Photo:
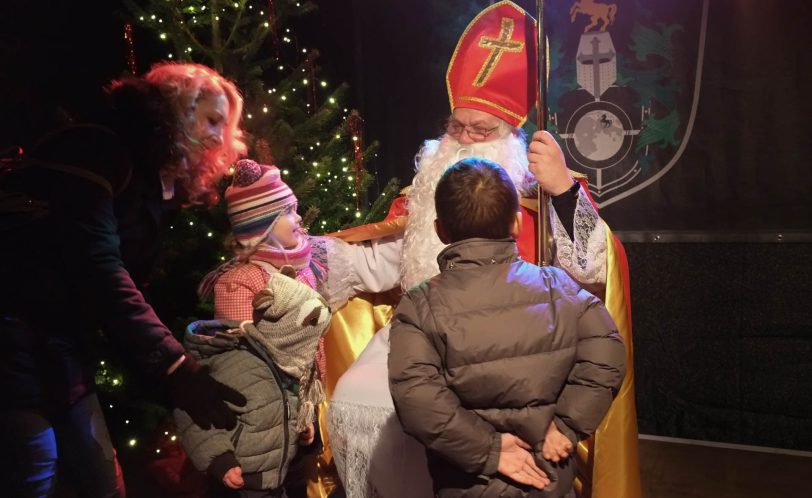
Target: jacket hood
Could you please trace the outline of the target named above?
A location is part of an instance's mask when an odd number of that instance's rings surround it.
[[[243,332],[240,328],[240,322],[231,320],[202,320],[191,323],[186,329],[183,342],[186,349],[198,359],[202,359],[238,348]]]

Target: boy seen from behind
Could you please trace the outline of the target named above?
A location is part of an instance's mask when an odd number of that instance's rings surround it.
[[[618,390],[625,373],[625,350],[612,319],[599,299],[578,286],[564,271],[554,267],[539,267],[519,260],[515,239],[521,227],[517,190],[503,169],[490,161],[470,157],[451,166],[438,182],[435,197],[437,216],[435,227],[440,239],[448,245],[438,256],[441,274],[407,291],[397,309],[390,335],[389,375],[392,397],[403,428],[426,446],[436,495],[441,497],[516,496],[560,497],[571,495],[575,466],[569,457],[578,441],[595,432]]]

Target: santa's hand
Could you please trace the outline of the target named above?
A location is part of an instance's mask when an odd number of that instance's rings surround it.
[[[223,478],[224,485],[232,489],[241,489],[244,485],[244,481],[242,477],[241,467],[233,467],[227,471]]]
[[[564,193],[572,186],[574,181],[567,167],[562,150],[552,135],[544,130],[535,132],[529,145],[528,159],[529,163],[529,168],[542,189],[547,193],[554,196]]]

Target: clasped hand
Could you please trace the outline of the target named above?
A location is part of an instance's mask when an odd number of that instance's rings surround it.
[[[536,465],[531,445],[511,433],[501,433],[501,448],[497,470],[501,474],[519,483],[542,489],[550,483],[549,478],[545,472]],[[542,456],[546,459],[554,462],[558,462],[567,458],[573,453],[573,443],[551,422],[542,446]]]

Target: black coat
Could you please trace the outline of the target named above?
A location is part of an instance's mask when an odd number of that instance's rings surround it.
[[[157,165],[139,163],[137,151],[108,128],[97,126],[73,126],[52,134],[26,154],[28,167],[6,176],[3,190],[21,192],[46,206],[46,216],[3,234],[0,268],[0,303],[2,336],[9,341],[0,351],[0,386],[13,407],[41,406],[47,401],[72,403],[92,388],[92,371],[87,342],[99,328],[115,343],[129,353],[147,374],[160,375],[183,353],[183,349],[145,301],[135,282],[144,278],[158,249],[161,214],[164,208]]]

